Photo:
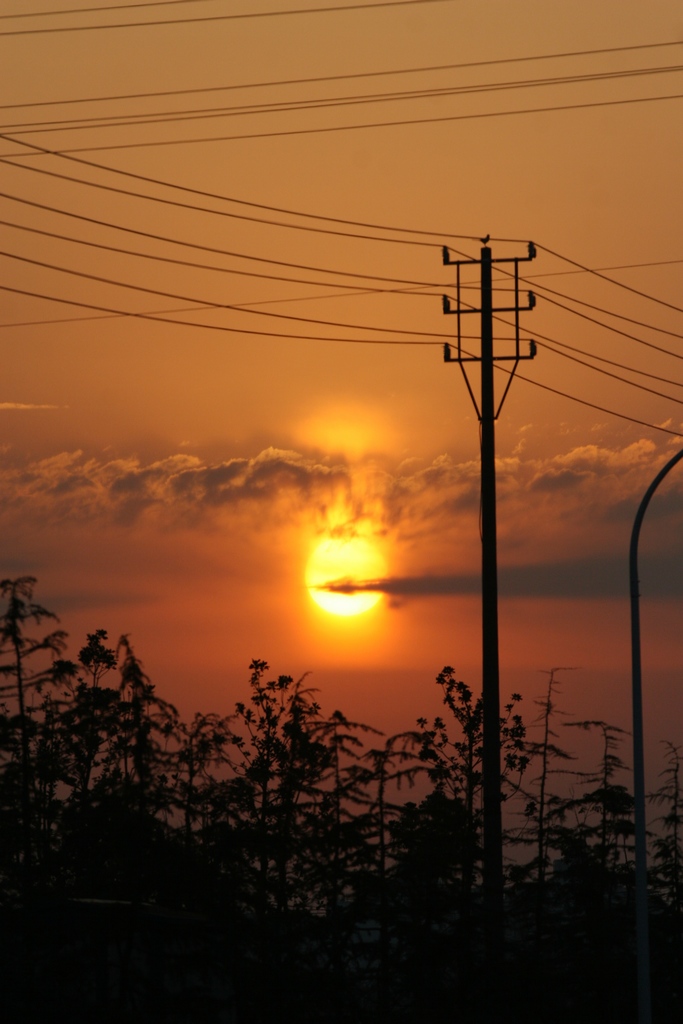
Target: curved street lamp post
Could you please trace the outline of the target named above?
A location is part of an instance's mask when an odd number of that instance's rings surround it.
[[[682,449],[663,467],[654,479],[643,497],[635,518],[631,536],[629,563],[631,622],[632,678],[633,747],[635,834],[636,884],[637,977],[638,985],[638,1024],[651,1024],[650,966],[647,891],[647,862],[642,694],[638,568],[637,564],[639,535],[645,512],[656,489],[669,472],[683,457]]]

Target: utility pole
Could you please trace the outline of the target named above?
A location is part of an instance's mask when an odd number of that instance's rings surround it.
[[[459,364],[480,423],[481,451],[482,623],[483,779],[483,868],[485,941],[487,965],[494,972],[502,960],[504,943],[503,868],[499,674],[495,445],[495,422],[500,413],[520,360],[533,359],[536,353],[535,341],[530,341],[529,355],[522,355],[520,351],[519,312],[535,308],[535,296],[528,292],[528,305],[519,306],[519,263],[534,260],[536,253],[533,243],[528,243],[528,256],[493,260],[486,236],[479,260],[451,260],[448,248],[443,247],[443,264],[456,266],[456,299],[454,307],[447,296],[443,296],[443,312],[457,316],[457,348],[455,354],[450,344],[444,344],[444,361]],[[492,264],[514,264],[514,305],[494,306],[492,271]],[[494,354],[494,313],[514,313],[514,349],[506,354]],[[480,265],[480,308],[464,307],[461,296],[461,266]],[[461,317],[472,314],[481,314],[481,345],[479,356],[462,351]],[[511,360],[513,365],[500,400],[496,406],[494,379],[494,362]],[[476,398],[466,368],[467,363],[480,363],[480,402]]]

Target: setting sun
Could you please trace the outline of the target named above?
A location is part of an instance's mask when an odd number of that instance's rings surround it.
[[[358,537],[346,538],[328,538],[317,546],[310,557],[306,570],[306,584],[313,599],[323,610],[336,615],[351,616],[366,612],[377,604],[381,597],[380,591],[352,590],[353,585],[361,585],[382,577],[386,570],[385,562],[378,550],[369,540]],[[349,587],[348,591],[328,589],[332,586]]]

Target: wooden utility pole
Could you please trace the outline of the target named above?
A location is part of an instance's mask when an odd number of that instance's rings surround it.
[[[502,839],[498,615],[495,449],[495,425],[520,360],[533,359],[536,353],[535,343],[531,341],[528,355],[520,354],[519,313],[535,306],[534,293],[528,292],[528,304],[520,308],[518,264],[535,258],[535,247],[530,242],[527,257],[493,259],[487,236],[483,243],[479,260],[451,260],[449,250],[443,248],[443,263],[456,266],[456,304],[452,307],[449,297],[443,297],[443,313],[457,315],[457,349],[455,355],[450,344],[444,346],[444,361],[459,363],[481,425],[481,529],[482,551],[482,689],[483,711],[483,865],[485,942],[487,963],[492,968],[501,962],[504,942],[503,844]],[[494,308],[492,270],[494,264],[514,264],[514,304]],[[514,350],[508,354],[494,354],[494,313],[515,313]],[[464,307],[461,297],[461,266],[480,265],[480,308]],[[481,345],[479,356],[463,352],[461,342],[461,317],[468,314],[481,314]],[[493,364],[498,361],[512,361],[513,365],[500,400],[496,406]],[[468,361],[480,363],[480,401],[476,399],[465,365]]]

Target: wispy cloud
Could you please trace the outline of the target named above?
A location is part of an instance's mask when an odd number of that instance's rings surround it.
[[[7,402],[0,402],[0,410],[53,410],[67,408],[69,407],[52,404],[37,404],[29,403]]]
[[[293,502],[299,505],[327,501],[337,488],[347,486],[349,479],[348,466],[328,465],[291,451],[269,448],[253,458],[238,458],[210,465],[193,455],[183,453],[147,464],[134,457],[107,461],[84,457],[83,451],[66,452],[19,467],[14,463],[0,470],[7,508],[20,508],[31,516],[78,520],[99,518],[132,523],[145,515],[157,514],[171,524],[175,521],[195,522],[221,510],[256,504],[267,508],[274,518]]]
[[[351,461],[270,447],[255,456],[210,462],[186,450],[149,463],[134,457],[113,459],[86,456],[83,451],[61,452],[47,459],[20,463],[15,452],[3,459],[0,450],[0,478],[4,514],[19,513],[23,519],[129,523],[148,518],[162,525],[197,526],[212,519],[247,514],[254,529],[282,523],[315,522],[320,529],[351,530],[362,522],[376,533],[388,534],[414,549],[448,533],[462,548],[464,533],[477,543],[470,524],[479,507],[479,460],[459,461],[443,454],[429,462],[410,458],[393,467],[376,459]],[[515,454],[497,461],[500,544],[510,552],[503,561],[524,561],[533,547],[535,560],[587,555],[590,550],[600,556],[613,549],[612,534],[632,517],[644,490],[669,453],[663,444],[661,451],[649,439],[615,448],[584,445],[544,458]],[[651,515],[668,516],[679,514],[681,482],[672,479]],[[453,566],[439,564],[438,579]],[[563,550],[556,548],[561,534]],[[470,587],[461,578],[457,586]],[[423,586],[446,586],[432,582]]]

